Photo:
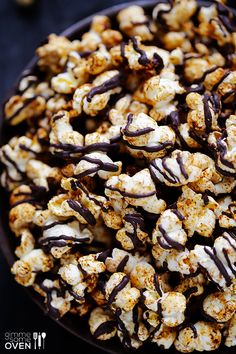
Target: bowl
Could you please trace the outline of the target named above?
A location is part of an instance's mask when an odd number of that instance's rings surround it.
[[[86,319],[76,317],[70,314],[66,314],[63,318],[58,320],[52,319],[66,330],[86,342],[108,353],[115,354],[123,354],[125,351],[118,339],[113,339],[109,341],[97,341],[90,333]],[[95,15],[106,15],[113,19],[114,19],[119,11],[124,8],[131,5],[141,5],[147,12],[151,12],[153,6],[157,4],[158,0],[143,1],[138,1],[125,3],[113,6],[107,9],[103,10],[77,22],[61,33],[60,35],[65,36],[71,39],[79,38],[82,34],[88,30],[92,20]],[[10,230],[8,224],[8,208],[5,207],[8,205],[8,195],[0,186],[0,246],[10,268],[16,259],[14,252],[16,243],[15,237]],[[15,129],[16,128],[7,126],[4,122],[2,113],[0,117],[0,146],[8,141],[13,134]],[[149,354],[161,352],[168,354],[179,353],[173,348],[163,351],[154,344],[148,343],[135,352],[142,354],[148,352]],[[10,91],[7,96],[7,98],[14,94],[18,83],[23,76],[27,73],[33,73],[37,62],[37,58],[35,55],[20,75],[15,85]],[[36,293],[33,289],[28,288],[24,288],[27,293],[34,302],[45,312],[45,309],[42,297]],[[235,354],[235,347],[230,348],[221,347],[217,350],[213,352],[216,354]],[[210,2],[203,1],[202,4],[209,4]]]

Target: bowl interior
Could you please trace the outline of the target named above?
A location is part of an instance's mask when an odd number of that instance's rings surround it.
[[[121,354],[125,352],[120,343],[116,338],[109,341],[99,341],[93,338],[89,330],[86,318],[81,318],[68,314],[59,320],[54,320],[60,325],[79,338],[106,352],[114,354]],[[0,186],[0,246],[7,261],[10,267],[16,259],[14,252],[16,245],[16,238],[11,232],[8,225],[8,205],[8,195]],[[152,8],[159,1],[148,0],[150,1],[138,1],[117,5],[102,11],[84,19],[76,23],[61,33],[63,35],[71,39],[78,39],[84,32],[88,30],[91,22],[94,16],[100,14],[109,16],[115,22],[116,14],[123,8],[129,6],[132,4],[139,5],[145,8],[147,12],[151,12]],[[6,125],[3,120],[3,115],[0,118],[0,146],[8,141],[11,136],[16,132],[15,129]],[[25,290],[34,302],[44,311],[44,306],[42,298],[32,289],[26,288]],[[164,351],[153,344],[146,344],[136,352],[141,354],[147,351],[150,354]],[[24,76],[27,72],[34,73],[37,59],[34,56],[21,74],[16,82],[16,86],[22,76]],[[235,348],[230,348],[222,347],[213,353],[220,354],[235,354]],[[168,354],[173,353],[179,353],[173,348],[170,349],[163,352]],[[8,97],[15,93],[15,87],[10,91]],[[20,134],[19,129],[16,134]],[[202,2],[206,4],[208,2]]]

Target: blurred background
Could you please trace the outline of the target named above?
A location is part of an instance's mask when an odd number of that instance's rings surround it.
[[[0,100],[3,101],[9,89],[13,84],[21,71],[33,55],[35,49],[47,36],[50,32],[59,33],[75,22],[95,12],[119,3],[128,2],[128,0],[27,0],[24,2],[34,2],[33,6],[23,7],[17,4],[17,0],[0,0]],[[41,312],[33,302],[29,298],[23,289],[14,282],[6,262],[1,253],[0,255],[0,353],[8,352],[4,348],[4,333],[8,331],[14,332],[31,331],[47,332],[45,353],[60,354],[64,353],[77,352],[83,354],[85,350],[92,354],[101,354],[102,352],[84,343],[65,331]],[[236,7],[236,0],[228,0],[229,5]],[[23,2],[23,0],[18,0],[18,2]],[[16,349],[12,352],[16,353]]]

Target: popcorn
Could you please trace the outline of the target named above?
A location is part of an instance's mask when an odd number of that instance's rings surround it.
[[[231,288],[227,289],[223,292],[219,292],[213,293],[207,296],[204,300],[203,305],[203,309],[205,313],[207,316],[207,318],[212,319],[218,322],[225,322],[229,321],[234,314],[236,310],[236,298],[235,289],[229,289]]]
[[[134,157],[139,158],[146,157],[150,159],[163,156],[167,153],[167,149],[170,149],[175,143],[175,134],[171,128],[164,126],[158,126],[154,119],[143,113],[139,113],[138,115],[129,114],[126,125],[121,129],[122,137],[127,145],[130,152]]]
[[[111,199],[120,198],[124,199],[129,204],[142,207],[146,211],[159,214],[162,210],[163,212],[167,204],[162,199],[158,199],[156,195],[156,190],[148,169],[144,169],[132,177],[122,174],[117,177],[115,176],[110,178],[106,183],[105,190],[105,194]],[[141,186],[142,193],[139,192]]]
[[[193,325],[185,328],[180,331],[176,340],[174,344],[177,350],[184,353],[190,353],[195,350],[200,351],[205,351],[203,350],[209,351],[214,350],[218,348],[221,342],[221,334],[219,329],[218,329],[216,324],[200,321]]]
[[[151,342],[156,344],[159,347],[165,349],[169,349],[172,345],[174,342],[176,338],[176,332],[174,328],[168,327],[163,324],[160,325],[162,326],[157,326],[157,329],[155,329],[151,336]]]
[[[231,198],[225,198],[224,201],[225,206],[221,206],[223,210],[220,216],[219,217],[219,223],[220,227],[225,228],[234,228],[236,225],[236,221],[235,217],[236,213],[236,202],[231,200]]]
[[[145,82],[142,89],[137,90],[134,97],[142,102],[153,106],[153,109],[149,113],[151,117],[157,121],[159,121],[176,109],[175,105],[174,100],[176,94],[182,94],[186,91],[180,85],[175,74],[169,70],[163,70],[160,75],[154,76]]]
[[[56,319],[63,317],[66,313],[70,311],[71,307],[71,302],[72,298],[68,291],[61,290],[60,287],[58,279],[55,280],[45,279],[42,283],[37,286],[36,287],[36,291],[37,291],[42,295],[45,297],[45,302],[47,305],[47,311],[49,315]]]
[[[75,91],[73,98],[73,108],[79,116],[83,111],[87,114],[93,116],[97,115],[101,111],[105,108],[112,94],[121,93],[120,80],[120,73],[116,70],[110,70],[112,71],[107,71],[101,74],[94,80],[92,84],[87,84],[83,85]]]
[[[21,256],[19,261],[18,259],[13,265],[11,270],[15,277],[16,281],[20,284],[24,286],[30,286],[34,283],[36,276],[37,272],[48,272],[52,268],[53,264],[52,259],[47,255],[40,249],[32,249],[27,247],[25,251],[26,252],[18,253]]]
[[[43,211],[36,211],[34,218],[35,223],[42,227],[42,236],[38,241],[42,248],[48,251],[56,258],[60,258],[66,252],[72,248],[82,243],[88,243],[92,242],[93,238],[91,231],[85,228],[81,231],[81,226],[78,221],[72,219],[62,220],[58,219],[50,213],[45,214],[48,210]],[[40,217],[43,219],[41,223],[37,222]]]
[[[187,117],[187,121],[190,127],[200,133],[204,132],[208,132],[212,130],[219,130],[218,124],[217,120],[220,113],[221,108],[221,104],[218,95],[210,95],[206,94],[202,97],[197,93],[189,93],[186,98],[186,102],[190,110]]]
[[[203,171],[207,169],[210,159],[209,157],[203,154],[199,153],[194,153],[192,154],[187,151],[174,150],[171,155],[166,157],[162,159],[158,158],[152,161],[151,162],[149,167],[153,180],[158,183],[164,183],[168,186],[173,186],[175,187],[187,184],[199,180],[202,175]]]
[[[217,160],[216,167],[219,172],[224,175],[229,176],[233,176],[234,178],[236,171],[236,151],[235,147],[236,137],[236,116],[232,115],[226,120],[226,129],[222,134],[220,138],[217,142]]]
[[[221,236],[217,237],[214,243],[214,247],[206,246],[196,245],[190,253],[190,257],[193,264],[197,264],[200,268],[212,282],[216,284],[220,289],[224,289],[230,286],[234,278],[235,270],[235,262],[236,258],[235,249],[235,236],[233,232],[225,233]]]
[[[96,173],[101,178],[106,180],[110,178],[111,176],[118,175],[121,173],[122,164],[120,161],[113,163],[113,162],[105,153],[99,152],[92,152],[92,153],[84,155],[76,166],[73,166],[73,175],[77,178],[82,178],[86,176],[90,176],[93,177]]]
[[[113,318],[111,314],[108,312],[99,307],[97,307],[92,311],[90,315],[89,322],[90,330],[94,337],[100,340],[107,340],[115,336],[117,330],[116,329],[116,323]]]
[[[128,250],[130,250],[138,248],[143,248],[146,242],[148,235],[145,229],[144,223],[144,219],[143,219],[141,214],[137,213],[134,209],[128,208],[127,208],[124,213],[123,220],[124,226],[118,230],[116,234],[116,238],[121,244],[123,249]]]
[[[236,326],[236,316],[235,313],[229,322],[229,325],[227,330],[226,333],[225,345],[228,347],[235,346],[236,344]]]
[[[5,174],[6,174],[4,178],[8,186],[8,180],[13,183],[13,188],[10,188],[11,191],[15,186],[19,185],[24,178],[24,174],[26,173],[26,169],[27,165],[31,158],[34,158],[37,154],[41,152],[41,147],[38,143],[35,138],[31,139],[25,136],[21,136],[20,138],[15,137],[10,140],[8,144],[5,145],[1,148],[0,155],[1,162],[6,166]]]
[[[142,40],[146,41],[147,40],[152,40],[153,38],[153,32],[155,32],[155,25],[149,19],[145,14],[143,8],[139,6],[134,5],[126,8],[120,11],[117,17],[121,31],[125,33],[126,35],[131,36],[140,36]]]
[[[106,284],[105,289],[105,295],[106,299],[111,306],[112,309],[119,308],[125,311],[129,311],[133,309],[137,302],[140,296],[140,291],[136,288],[132,287],[128,276],[121,272],[113,273]]]
[[[153,11],[153,17],[157,22],[157,24],[160,18],[162,22],[163,21],[164,21],[166,25],[171,29],[169,30],[180,30],[184,23],[185,23],[190,20],[191,16],[192,17],[196,10],[197,6],[197,4],[195,0],[189,0],[191,1],[185,0],[181,1],[175,0],[174,2],[170,2],[157,4]]]
[[[4,112],[6,119],[9,123],[9,124],[14,126],[24,121],[24,120],[33,119],[40,116],[44,111],[46,107],[46,103],[45,99],[41,96],[33,96],[28,98],[23,96],[15,95],[10,98],[6,103],[4,108]]]
[[[169,62],[169,53],[163,49],[153,46],[146,46],[141,43],[141,37],[137,36],[132,36],[127,43],[123,42],[119,47],[115,47],[111,49],[111,60],[114,65],[118,65],[122,62],[127,63],[130,69],[138,71],[144,69],[148,71],[152,70],[156,73],[162,70]]]
[[[152,239],[153,244],[159,243],[160,246],[164,249],[169,249],[174,248],[178,250],[183,250],[185,245],[187,241],[187,234],[183,228],[183,224],[184,216],[177,210],[165,210],[160,217],[156,223],[156,227],[153,232]]]
[[[235,18],[225,5],[225,0],[217,0],[206,6],[195,0],[168,0],[159,2],[146,10],[137,5],[127,6],[110,18],[103,15],[94,16],[87,31],[74,40],[52,34],[36,51],[37,62],[35,67],[23,73],[13,94],[4,105],[4,117],[11,130],[3,126],[4,145],[0,149],[1,172],[0,183],[8,193],[9,204],[5,203],[10,229],[19,241],[14,252],[18,258],[11,268],[17,282],[24,286],[31,286],[43,299],[49,316],[59,319],[68,313],[72,316],[86,316],[91,334],[97,340],[118,339],[126,350],[146,348],[146,342],[161,349],[174,348],[183,353],[215,350],[221,345],[236,347],[235,336],[236,212],[236,153],[235,109],[236,73],[236,33]]]
[[[206,195],[205,197],[192,191],[189,187],[185,186],[182,189],[182,194],[179,198],[177,202],[177,210],[184,216],[183,224],[187,232],[188,236],[192,236],[196,232],[200,235],[204,237],[210,237],[214,231],[215,225],[219,211],[219,206],[217,202],[211,197]]]

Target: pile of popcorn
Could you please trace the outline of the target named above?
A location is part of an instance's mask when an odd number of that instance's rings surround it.
[[[58,319],[68,313],[78,316],[87,316],[91,333],[97,340],[108,340],[117,336],[125,348],[136,349],[148,341],[163,349],[173,346],[182,353],[215,350],[222,343],[228,347],[236,346],[236,109],[235,104],[236,82],[236,20],[223,1],[213,1],[203,7],[194,0],[170,0],[160,2],[147,14],[140,6],[130,6],[120,11],[114,21],[105,16],[95,16],[89,30],[79,39],[72,40],[52,34],[47,43],[37,49],[38,62],[33,72],[24,72],[15,94],[4,105],[5,120],[14,136],[0,149],[0,158],[3,165],[1,184],[10,194],[9,226],[19,241],[15,253],[18,259],[11,267],[17,282],[26,287],[31,286],[43,297],[48,313]]]

